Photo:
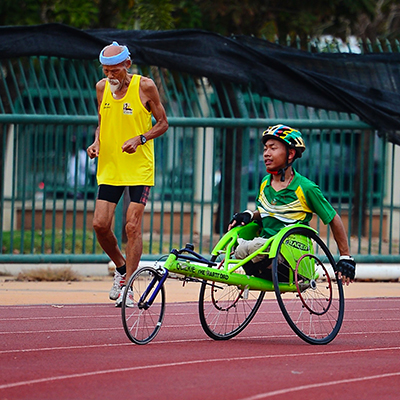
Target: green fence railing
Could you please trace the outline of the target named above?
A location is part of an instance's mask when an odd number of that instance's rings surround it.
[[[4,183],[1,195],[0,234],[0,262],[103,262],[107,259],[97,244],[91,225],[96,189],[92,167],[84,156],[80,162],[77,156],[89,144],[96,125],[95,117],[89,116],[80,118],[47,116],[0,115],[0,123],[3,127],[2,166]],[[145,246],[143,259],[153,259],[168,252],[171,247],[180,247],[187,242],[194,242],[198,251],[207,255],[226,227],[226,217],[236,211],[253,206],[259,183],[266,170],[262,162],[261,134],[267,125],[276,124],[277,120],[255,119],[171,118],[169,131],[155,141],[156,151],[156,186],[151,192],[143,224]],[[356,121],[327,121],[288,120],[284,122],[302,129],[307,146],[304,156],[296,162],[296,169],[317,182],[344,220],[354,254],[364,260],[387,262],[399,262],[399,198],[395,194],[397,181],[396,148],[375,134],[366,124]],[[116,221],[117,235],[123,246],[123,200]],[[315,221],[315,225],[336,252],[333,240],[320,221]],[[224,148],[228,146],[237,150],[232,159],[226,159]]]
[[[400,262],[400,183],[399,147],[392,144],[353,114],[341,113],[284,102],[259,95],[249,87],[219,82],[157,67],[136,66],[134,71],[150,77],[156,82],[171,125],[167,133],[155,141],[156,157],[156,186],[152,189],[143,224],[144,238],[143,259],[153,259],[188,242],[194,242],[197,250],[206,255],[223,232],[233,212],[253,206],[260,181],[265,171],[261,156],[260,135],[267,126],[282,123],[301,129],[305,137],[308,150],[295,166],[299,172],[316,181],[343,218],[349,237],[352,252],[359,262]],[[87,159],[84,149],[91,143],[97,122],[97,107],[94,85],[103,75],[97,61],[61,59],[41,56],[0,61],[0,263],[35,262],[106,262],[107,258],[97,244],[91,224],[97,187],[94,176],[95,165]],[[313,39],[305,43],[288,38],[284,44],[317,52],[342,52],[347,45],[347,51],[364,53],[400,51],[398,42],[359,42],[355,44]],[[123,212],[125,205],[123,201],[118,205],[115,227],[119,241],[124,247]],[[318,220],[313,222],[336,254],[336,248],[330,234]]]

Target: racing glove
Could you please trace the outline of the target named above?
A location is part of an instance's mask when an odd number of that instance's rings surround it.
[[[351,256],[340,256],[340,258],[337,264],[336,265],[336,272],[339,272],[344,276],[353,280],[355,276],[356,264],[354,260]]]
[[[235,213],[232,218],[229,224],[232,224],[235,220],[236,222],[236,226],[241,225],[245,225],[252,221],[253,217],[253,212],[249,210],[245,210],[244,212],[239,213]]]

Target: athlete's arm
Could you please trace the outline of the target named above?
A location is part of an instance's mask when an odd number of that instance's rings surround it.
[[[99,137],[101,120],[101,116],[99,110],[100,110],[100,106],[102,102],[105,86],[106,79],[103,79],[97,83],[96,86],[96,92],[98,107],[98,125],[96,129],[95,134],[94,142],[88,147],[87,152],[88,156],[92,159],[96,157],[98,157],[99,153],[100,146]]]
[[[169,127],[164,107],[161,102],[158,90],[153,80],[141,76],[139,93],[142,103],[147,110],[151,111],[156,121],[155,125],[148,131],[141,134],[148,140],[154,139],[160,136],[166,132]],[[137,148],[141,143],[139,135],[126,141],[122,147],[122,150],[130,154],[135,152]]]
[[[339,250],[341,256],[346,255],[350,255],[349,247],[346,232],[342,221],[339,215],[337,213],[335,216],[329,224],[330,226]]]

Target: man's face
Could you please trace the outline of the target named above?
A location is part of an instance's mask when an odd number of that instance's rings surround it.
[[[267,170],[277,171],[282,168],[286,167],[287,159],[287,146],[278,140],[274,139],[268,139],[264,146],[263,157]]]
[[[124,81],[127,74],[127,62],[125,61],[121,63],[116,65],[104,65],[102,66],[104,75],[105,75],[110,83],[116,86],[120,86],[117,88],[120,89]]]
[[[124,62],[114,65],[102,65],[104,75],[108,78],[110,79],[114,79],[123,80],[125,77],[127,73],[127,66],[125,60]]]

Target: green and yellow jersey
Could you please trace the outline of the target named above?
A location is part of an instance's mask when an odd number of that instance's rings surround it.
[[[256,207],[260,214],[262,219],[262,229],[261,236],[268,238],[276,234],[284,227],[298,222],[303,223],[308,225],[314,213],[320,217],[324,224],[329,224],[335,216],[336,212],[324,196],[318,186],[313,182],[293,170],[294,174],[293,178],[288,187],[279,191],[275,191],[271,185],[271,175],[269,174],[264,177],[261,184],[259,194],[256,200]]]

